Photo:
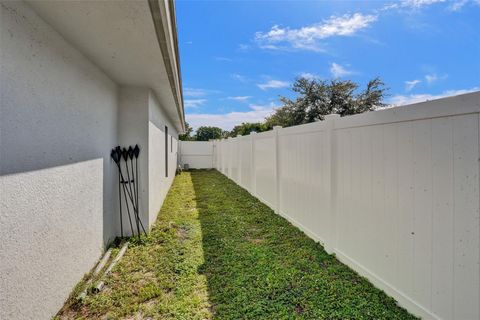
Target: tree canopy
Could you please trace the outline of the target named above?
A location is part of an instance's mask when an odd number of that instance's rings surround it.
[[[180,140],[188,140],[205,141],[227,137],[235,137],[239,135],[247,135],[254,131],[261,132],[269,130],[276,126],[288,127],[323,120],[327,114],[337,114],[345,116],[371,111],[386,105],[383,101],[386,96],[387,89],[383,81],[378,77],[369,81],[364,89],[360,90],[358,84],[350,80],[341,80],[337,79],[331,80],[312,79],[303,77],[298,77],[291,88],[298,95],[294,99],[280,97],[282,105],[262,122],[248,123],[244,122],[236,126],[229,132],[218,127],[206,126],[199,127],[193,136],[193,130],[186,122],[186,133],[180,136]]]
[[[192,136],[193,128],[187,123],[189,122],[185,122],[185,133],[179,135],[179,140],[184,141],[191,141],[196,139],[194,138],[196,137]]]
[[[358,93],[359,85],[349,80],[326,80],[310,79],[299,77],[293,85],[292,90],[297,93],[297,97],[293,100],[285,97],[280,98],[283,106],[275,110],[273,114],[266,119],[266,124],[268,128],[278,125],[284,127],[308,123],[324,119],[325,115],[332,114],[339,114],[343,116],[356,114],[374,110],[378,107],[385,106],[383,99],[386,94],[386,90],[385,85],[381,79],[375,78],[369,81],[366,88]]]
[[[259,123],[261,122],[253,123],[245,123],[245,122],[240,125],[235,126],[229,133],[228,135],[231,137],[235,137],[239,135],[247,135],[251,133],[252,132],[262,132],[268,130],[268,128],[265,123]]]
[[[212,139],[218,139],[222,138],[223,134],[223,130],[222,129],[218,127],[208,126],[200,126],[196,131],[196,139],[194,140],[201,141],[208,141]]]

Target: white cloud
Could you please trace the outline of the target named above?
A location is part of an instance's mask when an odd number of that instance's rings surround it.
[[[289,82],[278,80],[270,80],[264,83],[258,84],[257,85],[258,87],[263,90],[273,89],[280,88],[284,88],[289,86],[290,85]]]
[[[343,76],[351,75],[355,72],[348,70],[344,67],[336,63],[332,63],[330,69],[331,74],[336,78],[345,77]]]
[[[195,129],[201,126],[214,126],[222,128],[224,130],[231,130],[234,126],[242,123],[243,122],[262,122],[265,118],[271,114],[276,106],[273,103],[268,105],[250,105],[251,110],[247,111],[236,111],[223,114],[186,114],[186,121]]]
[[[460,0],[458,1],[454,1],[449,5],[448,10],[456,12],[461,11],[461,10],[468,2],[468,0]]]
[[[272,112],[274,108],[279,107],[272,102],[271,103],[267,105],[251,104],[249,106],[252,110],[257,111],[265,111]]]
[[[195,108],[199,107],[199,106],[204,104],[207,100],[205,99],[185,99],[184,102],[184,107],[187,108]]]
[[[418,9],[423,7],[438,3],[445,2],[445,0],[404,0],[401,2],[401,6],[406,7],[414,8]]]
[[[234,73],[230,75],[232,78],[243,83],[245,83],[249,81],[249,80],[246,76],[236,73]]]
[[[438,99],[446,97],[458,95],[472,92],[479,91],[480,87],[475,87],[470,89],[452,90],[448,90],[436,95],[428,94],[401,95],[396,95],[389,99],[388,103],[389,103],[395,106],[405,105],[415,103]]]
[[[299,77],[308,79],[309,80],[320,79],[320,76],[316,74],[305,72],[306,73],[301,73],[300,72]]]
[[[216,56],[218,57],[214,57],[215,60],[225,62],[232,62],[233,60],[229,58],[220,56]]]
[[[406,81],[405,82],[405,87],[406,91],[409,91],[413,89],[417,84],[421,83],[421,80],[415,79],[416,80]]]
[[[360,13],[356,13],[352,15],[332,16],[330,18],[319,23],[297,29],[283,28],[275,24],[268,32],[255,32],[255,40],[261,48],[274,50],[291,48],[296,49],[316,51],[324,51],[318,40],[336,36],[350,36],[361,30],[366,28],[372,23],[377,20],[377,16],[373,15],[364,15]]]
[[[213,90],[187,87],[183,89],[183,96],[185,97],[198,98],[203,97],[210,94],[216,94],[221,93],[221,92],[217,90]]]
[[[425,78],[428,83],[430,83],[435,82],[438,78],[436,74],[433,74],[429,75],[425,75]]]
[[[226,98],[230,100],[241,101],[245,101],[251,98],[251,96],[231,96],[229,97]]]
[[[238,50],[243,51],[247,51],[250,47],[249,45],[245,44],[239,44],[238,49]]]
[[[396,9],[415,10],[419,10],[425,7],[436,4],[444,2],[446,2],[446,0],[403,0],[399,2],[390,3],[386,5],[385,5],[381,11]]]
[[[184,96],[187,97],[201,97],[206,95],[207,93],[207,91],[203,89],[190,88],[186,87],[188,88],[184,88],[183,93]]]
[[[444,3],[447,5],[446,10],[453,12],[458,12],[462,10],[466,5],[480,5],[480,0],[448,0],[450,1],[442,0],[403,0],[399,2],[390,3],[384,6],[380,11],[383,11],[395,9],[416,10],[420,10],[424,8],[435,4]]]
[[[443,80],[447,78],[447,75],[439,76],[436,74],[427,74],[426,76],[425,74],[425,79],[427,82],[427,83],[431,84],[439,80]]]

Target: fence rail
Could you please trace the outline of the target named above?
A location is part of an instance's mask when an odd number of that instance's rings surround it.
[[[234,138],[213,141],[213,166],[301,229],[312,238],[322,243],[327,250],[398,300],[400,304],[413,313],[427,319],[480,319],[480,226],[479,163],[480,92],[428,102],[342,118],[335,115],[327,116],[325,121]]]

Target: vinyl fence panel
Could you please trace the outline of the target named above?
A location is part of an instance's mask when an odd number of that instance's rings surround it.
[[[251,192],[252,192],[252,163],[251,159],[252,155],[252,139],[249,135],[244,137],[240,137],[239,146],[240,144],[240,153],[239,157],[240,163],[240,180],[239,185]]]
[[[327,178],[330,170],[326,158],[330,156],[329,150],[324,146],[328,143],[325,130],[326,125],[320,122],[312,124],[284,129],[279,132],[279,162],[280,212],[286,216],[310,235],[318,240],[325,241],[320,235],[326,235],[330,226],[329,206],[330,198],[330,182]]]
[[[213,151],[213,142],[207,141],[203,142],[195,141],[179,141],[180,157],[179,161],[182,166],[188,164],[190,168],[198,169],[211,168],[213,167],[214,156]]]
[[[274,130],[269,132],[266,132],[255,135],[254,145],[255,161],[253,170],[255,170],[255,174],[256,196],[272,208],[276,208],[276,178],[275,174],[276,170],[275,165],[276,164],[275,157],[276,153],[275,144],[275,134]]]
[[[342,261],[366,277],[375,285],[385,291],[411,312],[426,319],[480,319],[480,197],[479,190],[480,92],[464,95],[341,118],[335,115],[327,116],[325,121],[224,140],[214,141],[217,162],[215,167],[301,229],[312,238],[322,243],[327,251],[335,254]]]

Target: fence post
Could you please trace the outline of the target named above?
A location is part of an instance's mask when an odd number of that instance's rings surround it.
[[[212,144],[212,168],[215,169],[216,169],[216,140],[212,139],[211,141],[210,139],[210,143]]]
[[[223,144],[222,139],[219,139],[218,142],[218,146],[217,150],[218,156],[218,170],[223,173],[223,160],[222,162],[223,154]]]
[[[326,160],[327,173],[329,182],[329,204],[328,206],[330,214],[329,229],[328,227],[329,233],[325,239],[324,248],[329,254],[333,253],[336,247],[337,230],[336,225],[336,209],[337,187],[337,153],[336,138],[334,133],[336,120],[340,118],[340,115],[336,114],[326,115],[325,118],[327,129],[326,131],[327,135],[327,148],[329,155]]]
[[[224,139],[222,139],[222,172],[224,175],[228,175],[225,173],[227,172],[226,167],[226,153],[227,155],[226,146],[226,140]]]
[[[220,148],[220,139],[216,139],[218,140],[215,140],[215,158],[216,170],[221,171],[220,168],[221,163],[220,158],[219,159],[221,153]]]
[[[250,161],[251,165],[251,189],[250,191],[252,195],[256,196],[256,179],[255,160],[255,138],[256,132],[252,132],[250,133],[251,145],[251,157]]]
[[[228,158],[227,175],[228,178],[232,179],[232,173],[231,175],[232,169],[232,139],[233,138],[229,137],[227,139]]]
[[[237,142],[237,157],[238,161],[237,180],[237,184],[244,188],[243,184],[242,186],[242,181],[241,177],[242,174],[241,165],[242,167],[241,144],[242,135],[237,135],[236,144]]]
[[[273,128],[274,132],[275,146],[275,165],[274,163],[275,169],[275,189],[276,195],[275,212],[280,215],[280,172],[279,157],[280,159],[279,152],[279,130],[283,127],[279,126],[274,126]]]

